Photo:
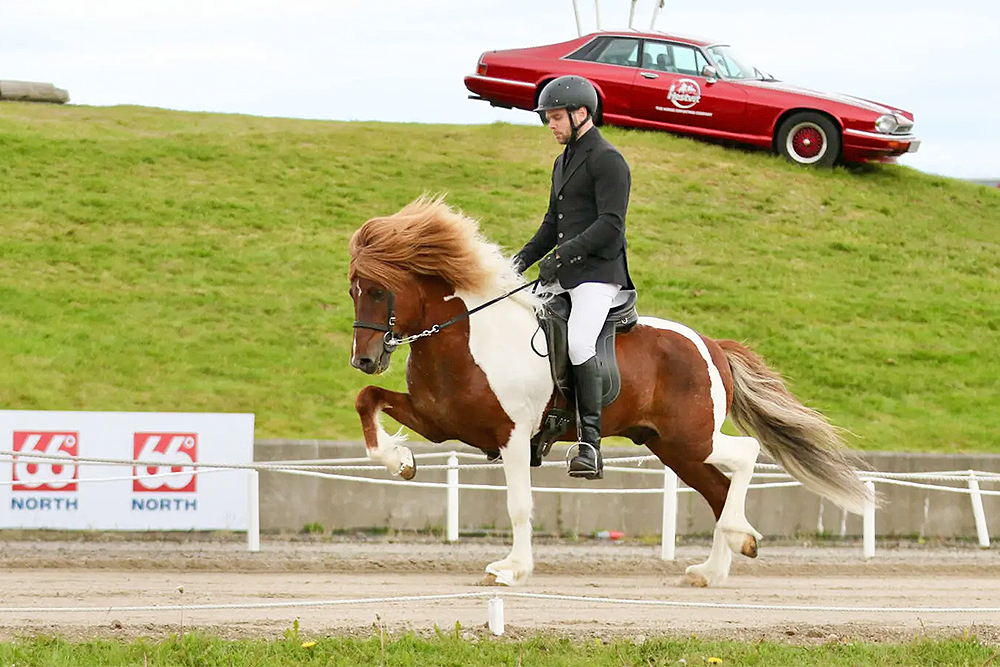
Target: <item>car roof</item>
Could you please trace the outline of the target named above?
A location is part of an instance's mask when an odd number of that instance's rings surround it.
[[[619,36],[674,41],[700,47],[705,47],[720,43],[718,41],[679,35],[675,34],[657,31],[650,32],[646,31],[630,30],[602,30],[586,35],[587,39],[602,36]]]

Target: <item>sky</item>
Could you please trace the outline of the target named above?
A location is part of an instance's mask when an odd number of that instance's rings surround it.
[[[572,0],[45,0],[0,0],[0,79],[50,82],[69,91],[72,103],[88,105],[131,104],[175,109],[314,119],[473,124],[499,121],[539,125],[536,115],[525,111],[496,109],[468,98],[463,82],[484,50],[534,46],[577,37]],[[828,92],[849,93],[913,112],[921,148],[899,162],[923,171],[961,178],[1000,178],[1000,10],[996,0],[911,0],[907,2],[767,0],[666,1],[655,25],[661,31],[708,38],[733,45],[750,62],[782,80]],[[599,0],[601,27],[616,30],[628,26],[629,0]],[[577,0],[584,34],[597,29],[595,0]],[[655,0],[638,0],[634,27],[648,29]]]

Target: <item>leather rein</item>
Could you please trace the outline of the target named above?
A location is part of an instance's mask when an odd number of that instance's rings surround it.
[[[419,333],[411,335],[402,335],[395,332],[394,328],[396,323],[395,312],[395,297],[394,292],[388,290],[388,301],[387,320],[386,324],[355,321],[352,327],[384,332],[383,340],[390,353],[398,347],[435,334],[448,327],[500,301],[537,284],[539,280],[534,280],[472,309],[461,313],[441,324],[435,324]]]

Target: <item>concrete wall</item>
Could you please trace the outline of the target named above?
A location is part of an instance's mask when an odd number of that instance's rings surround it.
[[[261,529],[267,531],[299,531],[307,523],[318,522],[328,530],[382,527],[397,529],[445,528],[445,491],[322,479],[272,472],[261,472]],[[535,492],[534,526],[536,531],[588,533],[599,530],[620,530],[631,536],[660,534],[663,495],[574,495]],[[878,510],[876,522],[878,536],[976,537],[976,530],[969,495],[879,484],[887,504]],[[842,524],[843,512],[812,493],[798,487],[785,489],[750,490],[747,503],[747,518],[765,535],[786,536],[823,530],[834,535],[858,536],[862,531],[861,517],[850,514]],[[876,470],[890,472],[966,470],[1000,471],[1000,455],[968,455],[872,453],[865,456]],[[255,461],[267,461],[364,457],[364,444],[321,441],[259,441],[255,445]],[[509,529],[504,492],[465,490],[460,492],[460,530],[467,531],[489,528]],[[608,472],[600,483],[569,480],[561,467],[532,470],[533,487],[662,488],[663,475]],[[705,501],[696,493],[683,493],[679,500],[677,534],[709,534],[715,521]],[[461,471],[461,483],[504,484],[501,470]],[[1000,537],[1000,496],[983,498],[991,537]],[[414,452],[441,451],[476,452],[462,445],[446,447],[413,443]],[[605,457],[648,455],[645,448],[606,448]],[[445,482],[445,471],[419,470],[415,481]],[[555,447],[548,460],[561,460],[565,448]],[[387,471],[368,476],[387,480]],[[984,489],[997,489],[999,485],[983,485]]]

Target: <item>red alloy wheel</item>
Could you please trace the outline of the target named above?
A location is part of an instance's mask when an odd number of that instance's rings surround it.
[[[792,142],[795,153],[802,158],[808,159],[817,157],[823,150],[825,142],[825,138],[820,130],[814,126],[808,125],[804,125],[798,129],[793,136]]]

